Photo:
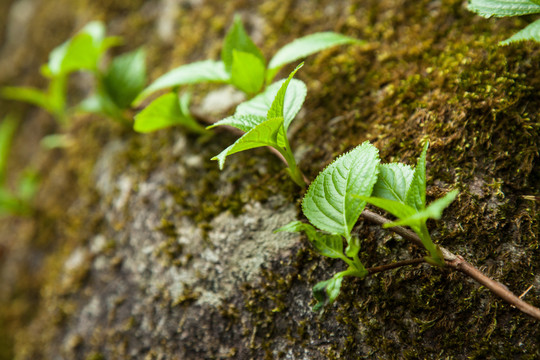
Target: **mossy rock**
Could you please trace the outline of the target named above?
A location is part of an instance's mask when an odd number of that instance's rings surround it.
[[[32,160],[40,166],[43,180],[35,214],[29,219],[0,219],[0,359],[139,359],[298,359],[539,358],[539,324],[459,273],[423,265],[398,269],[362,280],[346,279],[335,305],[318,314],[312,312],[311,286],[342,269],[343,265],[315,254],[303,237],[271,233],[275,229],[300,216],[299,203],[303,192],[288,179],[282,165],[265,149],[231,156],[223,173],[209,159],[235,140],[224,131],[206,142],[178,128],[147,135],[136,134],[105,119],[89,116],[76,118],[69,131],[76,144],[67,150],[44,153],[30,139],[55,131],[52,120],[38,110],[2,101],[2,108],[18,111],[24,118],[15,145],[13,172]],[[366,40],[367,44],[331,49],[309,58],[297,76],[308,84],[308,96],[302,113],[292,126],[292,145],[308,178],[313,178],[336,156],[368,139],[379,148],[383,162],[402,161],[413,165],[426,139],[432,144],[428,153],[428,199],[434,200],[453,187],[461,192],[441,221],[428,223],[434,239],[519,294],[534,285],[523,299],[540,307],[540,261],[538,200],[540,173],[538,157],[539,133],[540,46],[530,42],[501,47],[496,44],[526,25],[532,18],[483,19],[467,11],[462,1],[252,1],[65,1],[36,1],[27,34],[13,54],[0,53],[0,63],[10,62],[12,71],[0,70],[0,85],[42,85],[38,70],[50,50],[91,19],[104,19],[111,34],[125,37],[125,44],[112,52],[116,54],[144,45],[147,50],[150,76],[154,79],[176,65],[219,56],[221,41],[235,13],[239,13],[267,57],[290,40],[316,31],[331,30]],[[370,223],[360,223],[361,258],[369,267],[423,255],[423,250]],[[73,94],[84,94],[90,87],[83,76],[74,78]],[[196,87],[195,102],[200,102],[212,86]],[[36,155],[29,161],[27,147]]]

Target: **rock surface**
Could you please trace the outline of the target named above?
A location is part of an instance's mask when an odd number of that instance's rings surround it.
[[[33,217],[0,219],[0,360],[7,359],[404,359],[435,358],[467,359],[540,358],[539,325],[463,275],[423,265],[395,270],[364,279],[345,279],[339,300],[321,314],[312,313],[312,286],[344,268],[342,263],[318,256],[303,237],[272,231],[300,217],[301,190],[289,180],[280,162],[264,149],[232,156],[221,173],[210,159],[236,139],[220,129],[211,139],[198,138],[179,127],[142,136],[98,116],[78,116],[67,130],[76,143],[71,148],[45,153],[35,139],[59,129],[41,110],[1,100],[0,117],[8,108],[22,116],[10,167],[15,174],[32,161],[43,177]],[[145,44],[152,80],[177,65],[219,56],[221,40],[236,12],[267,57],[290,40],[316,31],[333,30],[367,40],[367,45],[336,48],[311,57],[297,76],[308,84],[308,96],[301,114],[291,127],[292,142],[302,168],[311,179],[337,155],[368,139],[380,149],[383,162],[402,161],[413,165],[425,138],[431,141],[428,163],[428,199],[435,200],[451,188],[459,188],[460,196],[439,222],[428,223],[434,238],[519,294],[534,285],[523,298],[540,307],[540,261],[538,200],[540,172],[538,163],[540,48],[531,42],[500,48],[496,43],[525,25],[528,19],[482,19],[467,11],[462,1],[225,1],[124,1],[18,0],[0,6],[12,12],[2,31],[0,85],[45,86],[37,71],[49,52],[89,20],[102,19],[111,34],[126,37],[125,47],[111,51],[115,55]],[[361,258],[369,267],[423,255],[423,251],[378,226],[361,222],[356,230],[362,239]],[[238,93],[211,84],[195,88],[194,99],[199,111],[212,118],[228,115],[229,106],[239,101]],[[91,88],[84,77],[74,77],[72,102]]]

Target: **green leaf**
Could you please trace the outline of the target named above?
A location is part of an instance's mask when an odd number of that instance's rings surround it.
[[[50,112],[49,101],[47,94],[42,91],[38,89],[27,87],[3,87],[0,91],[1,96],[7,99],[26,102],[40,107]]]
[[[365,206],[365,202],[353,196],[353,194],[369,196],[377,179],[379,158],[377,149],[368,142],[364,143],[338,158],[323,171],[317,177],[310,186],[302,203],[303,212],[313,225],[322,230],[344,236],[348,242],[351,237],[350,232]]]
[[[315,249],[322,255],[332,258],[344,259],[343,250],[343,240],[341,236],[328,234],[317,231],[312,225],[300,222],[301,221],[294,221],[275,231],[276,232],[280,232],[284,231],[291,232],[304,232]]]
[[[209,129],[219,126],[225,125],[234,127],[245,132],[249,131],[258,125],[267,120],[266,117],[254,115],[234,115],[218,121],[211,125],[206,128]]]
[[[225,71],[224,64],[220,61],[205,60],[205,61],[196,62],[178,67],[168,72],[161,76],[141,92],[134,102],[134,104],[138,104],[145,98],[151,94],[159,90],[176,87],[182,85],[202,83],[207,82],[224,83],[229,81],[230,77],[229,73]]]
[[[320,51],[339,45],[357,43],[361,43],[362,41],[340,34],[332,32],[319,32],[297,39],[281,48],[274,56],[268,65],[267,82],[271,82],[275,75],[284,65],[295,61]]]
[[[151,132],[172,126],[179,125],[183,126],[192,131],[198,133],[204,133],[207,131],[196,122],[190,114],[188,106],[190,97],[189,94],[184,94],[180,100],[176,93],[169,93],[159,97],[151,103],[138,114],[135,117],[134,130],[138,132],[145,133]]]
[[[506,45],[520,41],[533,40],[540,43],[540,19],[538,19],[506,40],[500,42],[499,45]]]
[[[44,73],[54,76],[65,74],[75,71],[82,70],[88,70],[93,71],[97,70],[99,60],[101,56],[109,47],[117,45],[121,42],[118,39],[113,37],[105,38],[105,27],[103,23],[99,22],[92,22],[88,24],[79,32],[70,39],[53,50],[50,55],[48,64]]]
[[[253,42],[244,29],[240,16],[236,15],[232,26],[229,30],[224,40],[224,43],[221,54],[221,59],[225,66],[227,72],[231,71],[233,64],[233,50],[251,54],[256,57],[265,65],[266,61],[260,50]]]
[[[515,16],[538,13],[540,12],[540,4],[527,0],[469,0],[468,9],[484,17],[500,17]]]
[[[222,170],[227,156],[242,151],[259,147],[269,146],[277,148],[281,148],[285,146],[286,133],[283,124],[283,118],[272,118],[261,123],[250,130],[246,133],[233,144],[211,159],[219,161],[219,166]]]
[[[106,92],[114,103],[120,108],[124,109],[128,108],[132,102],[143,89],[146,83],[146,69],[145,52],[142,48],[135,51],[124,54],[114,58],[104,75],[103,82]]]
[[[342,273],[337,273],[331,278],[325,281],[320,282],[313,287],[313,297],[317,300],[317,304],[313,308],[314,311],[318,311],[325,306],[333,303],[336,299],[340,292],[341,285],[343,280],[343,276]]]
[[[277,117],[281,117],[285,118],[285,98],[289,83],[295,74],[303,65],[303,63],[301,63],[293,70],[283,84],[282,84],[275,97],[268,112],[267,117],[268,119]],[[298,99],[295,98],[293,103],[291,107],[294,109],[295,116],[303,104],[304,98],[302,97]],[[290,123],[294,117],[292,118],[287,118],[285,121],[285,129],[287,130]]]
[[[398,218],[408,218],[412,216],[417,213],[417,210],[410,206],[395,200],[385,199],[386,198],[371,197],[359,195],[353,195],[356,197],[371,204],[384,210],[390,213]],[[385,224],[384,227],[390,227]]]
[[[426,202],[425,198],[426,194],[426,156],[429,142],[425,143],[423,150],[418,160],[417,165],[414,171],[411,183],[406,195],[406,199],[405,204],[409,205],[419,211],[425,209]]]
[[[405,203],[406,199],[406,195],[412,180],[414,172],[410,166],[400,163],[391,163],[389,164],[380,164],[378,178],[376,183],[374,186],[372,196],[402,202],[400,203]]]
[[[8,114],[0,123],[0,185],[5,183],[5,179],[7,171],[7,164],[11,148],[12,140],[18,125],[18,122],[16,118]]]
[[[360,249],[360,239],[356,236],[351,236],[351,239],[349,239],[347,249],[346,247],[345,253],[348,257],[353,258],[357,256]],[[362,267],[363,269],[363,264]]]
[[[235,112],[235,116],[240,115],[254,115],[266,118],[279,90],[288,79],[284,79],[269,86],[263,92],[252,99],[241,104],[237,108]],[[283,107],[283,113],[285,128],[287,129],[300,110],[302,106],[307,93],[307,87],[302,81],[295,79],[291,79],[287,87]]]
[[[253,94],[260,91],[264,83],[265,65],[259,58],[252,54],[240,51],[233,50],[233,60],[231,70],[231,78],[230,80],[231,84],[247,94]]]
[[[415,213],[407,217],[403,216],[400,216],[400,219],[394,222],[385,224],[384,227],[403,226],[409,226],[413,227],[415,225],[419,222],[425,222],[428,218],[437,220],[441,218],[444,209],[450,205],[458,194],[458,190],[453,190],[445,195],[444,197],[436,200],[429,204],[427,208],[421,211]]]

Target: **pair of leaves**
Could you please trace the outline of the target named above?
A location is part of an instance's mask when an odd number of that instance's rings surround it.
[[[245,132],[237,141],[212,159],[218,161],[221,170],[227,156],[244,150],[266,146],[274,147],[283,155],[289,164],[290,169],[296,169],[296,164],[291,153],[287,137],[287,131],[290,124],[302,106],[307,92],[305,84],[300,81],[293,79],[294,75],[303,64],[300,64],[289,76],[286,80],[272,85],[262,94],[238,106],[235,115],[217,122],[208,128],[224,125],[232,126]],[[303,180],[297,178],[292,174],[296,182]]]
[[[468,6],[469,10],[473,11],[486,18],[493,17],[498,17],[517,16],[540,13],[540,0],[471,0]],[[507,45],[514,42],[529,40],[540,42],[540,20],[536,20],[520,31],[509,38],[499,43],[501,45]]]

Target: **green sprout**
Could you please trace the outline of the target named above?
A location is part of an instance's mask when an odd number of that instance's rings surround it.
[[[41,107],[53,116],[61,126],[65,126],[68,122],[67,95],[67,80],[69,75],[76,71],[85,71],[98,72],[98,65],[102,56],[108,48],[118,45],[120,41],[118,37],[105,37],[105,26],[100,22],[91,22],[70,39],[56,48],[50,53],[48,63],[42,66],[41,73],[50,80],[46,91],[29,87],[5,87],[0,90],[0,95],[4,98],[26,102]]]
[[[281,48],[274,56],[267,65],[265,58],[260,50],[248,35],[238,15],[236,17],[224,40],[220,61],[206,60],[180,66],[168,72],[157,79],[140,93],[133,103],[138,105],[151,94],[164,89],[173,89],[175,93],[178,86],[202,83],[214,83],[229,84],[248,95],[252,96],[262,91],[265,85],[270,85],[276,75],[282,67],[297,60],[325,49],[338,45],[360,43],[360,41],[334,32],[322,32],[313,34],[297,39]],[[186,98],[173,97],[166,93],[153,101],[140,113],[135,118],[134,130],[140,132],[149,132],[175,125],[184,125],[193,130],[194,122],[192,118],[179,103],[185,103]],[[195,131],[202,132],[202,126]]]
[[[432,241],[426,226],[427,218],[440,219],[442,212],[456,197],[458,191],[451,191],[444,197],[433,202],[429,206],[425,207],[425,160],[427,148],[427,143],[415,169],[405,164],[380,164],[378,150],[367,141],[337,159],[318,175],[307,191],[302,203],[302,211],[311,224],[295,221],[275,231],[304,232],[312,245],[321,255],[342,260],[349,266],[346,270],[337,273],[331,278],[315,285],[313,289],[314,296],[317,302],[313,310],[318,310],[329,304],[333,303],[339,294],[343,278],[349,276],[363,278],[369,274],[357,255],[360,249],[360,239],[351,232],[367,203],[377,206],[398,217],[397,221],[385,225],[384,227],[403,225],[410,226],[419,236],[430,255],[424,259],[432,265],[444,266],[444,260],[440,249]],[[343,249],[344,240],[347,246]]]
[[[227,156],[242,151],[259,147],[269,146],[277,150],[284,158],[288,166],[288,172],[295,183],[302,187],[306,185],[302,174],[297,165],[288,141],[287,132],[289,126],[302,106],[307,92],[305,84],[298,80],[293,79],[294,74],[302,67],[303,62],[292,72],[286,80],[273,84],[263,93],[246,102],[239,105],[234,115],[219,121],[208,128],[224,125],[232,126],[246,133],[236,141],[236,142],[211,159],[219,161],[220,170],[222,169]]]

